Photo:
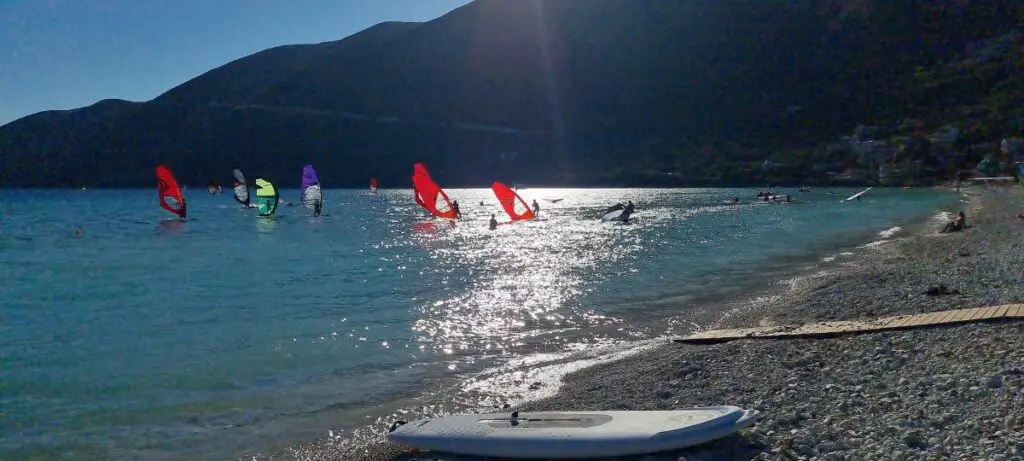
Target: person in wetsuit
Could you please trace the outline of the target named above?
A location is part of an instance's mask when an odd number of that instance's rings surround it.
[[[496,218],[495,214],[492,214],[492,215],[489,222],[489,229],[491,230],[495,230],[498,224],[496,220]]]
[[[624,209],[624,214],[630,214],[635,210],[635,206],[631,200],[629,200]]]
[[[461,218],[461,213],[457,199],[452,202],[452,208],[455,214],[456,218]]]
[[[535,217],[539,214],[540,208],[538,203],[535,199],[532,201],[533,213]]]

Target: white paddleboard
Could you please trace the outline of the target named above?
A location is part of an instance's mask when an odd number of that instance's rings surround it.
[[[518,413],[514,419],[512,413],[463,415],[415,421],[397,427],[387,435],[391,441],[417,448],[463,455],[521,458],[580,458],[637,455],[678,449],[705,443],[728,435],[753,424],[757,413],[732,406],[722,406],[671,411],[626,411]]]
[[[869,191],[874,187],[872,186],[857,193],[851,196],[844,200],[843,199],[844,202],[853,200]]]

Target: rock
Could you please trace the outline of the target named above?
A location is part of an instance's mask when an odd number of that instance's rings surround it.
[[[922,449],[927,448],[927,444],[924,443],[921,431],[917,430],[913,430],[906,433],[902,438],[904,444],[911,448]]]

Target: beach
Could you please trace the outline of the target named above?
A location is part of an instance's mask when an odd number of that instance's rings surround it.
[[[760,411],[757,425],[737,435],[685,451],[641,456],[636,460],[943,459],[1020,459],[1024,452],[1024,323],[991,322],[819,339],[781,340],[742,340],[714,345],[667,344],[615,362],[599,364],[568,375],[556,396],[518,406],[518,411],[572,410],[662,410],[728,404]],[[734,307],[714,328],[793,324],[825,320],[847,320],[1024,302],[1024,223],[1015,218],[1024,208],[1024,190],[973,188],[965,191],[968,229],[954,234],[937,234],[940,223],[933,222],[902,238],[887,239],[829,269],[795,279],[772,297]],[[465,460],[473,458],[429,453],[410,453],[390,443],[357,446],[338,440],[290,451],[274,458],[361,460]],[[960,294],[930,297],[925,291],[941,283]]]

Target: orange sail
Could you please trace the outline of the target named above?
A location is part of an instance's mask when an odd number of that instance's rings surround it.
[[[166,210],[176,215],[182,220],[186,219],[187,212],[185,200],[179,187],[173,175],[169,169],[161,164],[156,167],[156,174],[158,182],[157,187],[160,206]]]
[[[451,219],[457,219],[456,214],[448,197],[438,184],[433,181],[424,165],[420,163],[416,163],[414,167],[414,173],[412,177],[414,197],[417,203],[433,215],[439,217]]]
[[[496,181],[492,186],[492,190],[503,208],[513,221],[527,220],[534,218],[533,212],[525,201],[514,191],[504,184]]]

